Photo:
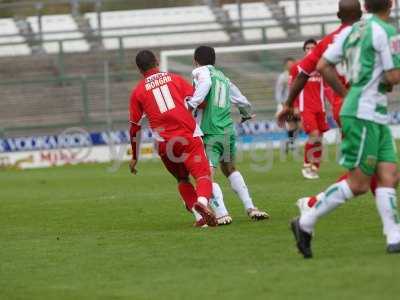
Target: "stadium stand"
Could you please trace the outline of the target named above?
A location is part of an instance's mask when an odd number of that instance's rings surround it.
[[[240,25],[237,4],[224,4],[219,8],[211,4],[209,5],[137,10],[102,12],[101,17],[101,28],[99,28],[97,12],[90,12],[82,16],[83,20],[79,16],[74,18],[70,15],[47,15],[42,17],[42,31],[43,47],[46,53],[55,54],[60,51],[60,41],[62,41],[63,52],[68,53],[90,51],[92,42],[87,40],[88,31],[103,38],[104,49],[115,50],[121,47],[136,49],[144,47],[153,47],[186,46],[205,43],[218,44],[226,44],[232,41],[241,42],[237,37],[237,29]],[[268,41],[290,39],[293,35],[293,31],[288,30],[287,26],[292,25],[295,18],[295,9],[294,2],[289,0],[279,1],[267,0],[242,4],[243,41],[251,43],[267,39]],[[319,36],[323,34],[322,26],[317,23],[334,22],[326,27],[329,31],[335,24],[336,0],[327,0],[323,6],[318,5],[316,0],[301,0],[300,9],[302,16],[301,35],[306,36]],[[18,29],[12,19],[3,19],[4,25],[0,32],[0,40],[8,43],[23,42],[23,37],[19,35]],[[31,53],[25,44],[20,45],[0,46],[0,53],[18,55]],[[40,38],[39,20],[37,16],[25,18],[27,24],[35,36]],[[90,28],[83,30],[86,19]],[[11,51],[14,47],[19,49]]]
[[[12,56],[2,57],[0,61],[2,69],[0,73],[0,84],[8,81],[17,81],[41,79],[53,77],[57,76],[57,71],[55,62],[53,57],[45,55],[36,55],[34,56],[20,56],[16,58]]]
[[[301,18],[301,22],[300,31],[303,36],[319,36],[324,34],[321,29],[321,26],[316,25],[319,23],[332,22],[325,27],[327,32],[334,30],[333,29],[337,26],[338,22],[336,14],[337,8],[337,0],[324,0],[321,6],[321,2],[312,0],[303,0],[299,2],[299,6]],[[294,19],[296,15],[296,10],[294,1],[287,0],[283,0],[278,2],[285,10],[287,16]],[[311,25],[307,25],[307,23],[315,23]]]
[[[70,15],[51,15],[49,16],[42,16],[42,22],[43,30],[42,37],[44,42],[43,46],[46,52],[50,54],[59,53],[59,41],[63,41],[63,52],[85,52],[89,50],[89,45],[85,39],[83,34],[80,32],[76,23]],[[39,26],[38,17],[29,17],[27,20],[32,27],[35,34],[39,35]],[[75,40],[68,41],[68,39],[79,39]]]
[[[25,39],[20,35],[19,30],[15,23],[13,19],[9,18],[0,19],[0,44],[19,43],[21,44],[2,46],[0,48],[0,57],[9,56],[30,55],[31,53],[29,46],[25,43]]]
[[[183,7],[159,9],[154,9],[130,11],[120,11],[106,12],[102,14],[102,30],[103,42],[106,49],[113,50],[119,48],[118,36],[141,35],[133,37],[127,37],[123,39],[124,47],[129,48],[158,47],[177,45],[186,45],[206,43],[225,43],[229,41],[229,37],[217,21],[209,7],[205,6],[192,6],[190,7]],[[96,30],[99,30],[96,13],[89,13],[85,15],[90,21],[91,26]],[[196,33],[189,31],[201,31]]]
[[[82,81],[74,80],[63,86],[58,86],[49,82],[41,83],[39,89],[37,84],[14,85],[8,86],[1,93],[0,127],[6,128],[19,127],[33,127],[48,126],[52,127],[58,124],[82,124],[83,126],[98,122],[103,123],[106,118],[106,107],[104,93],[104,86],[95,80],[87,80],[85,88],[88,92],[87,96],[82,98]],[[113,119],[120,120],[126,119],[127,111],[127,97],[130,93],[132,86],[132,82],[112,82],[111,87],[111,94],[113,98],[111,116]],[[43,133],[43,128],[36,132]],[[126,127],[125,121],[122,128]]]
[[[261,27],[275,26],[275,28],[270,28],[266,30],[267,39],[283,39],[287,37],[287,36],[283,28],[279,28],[279,24],[272,16],[271,12],[268,7],[264,2],[258,2],[254,3],[246,3],[242,5],[243,27],[244,28],[243,33],[245,40],[250,41],[261,40],[263,39]],[[229,14],[231,19],[235,21],[235,25],[239,27],[239,13],[236,4],[227,4],[223,6],[223,9],[227,10]],[[259,29],[246,29],[246,27],[256,27],[259,26]]]

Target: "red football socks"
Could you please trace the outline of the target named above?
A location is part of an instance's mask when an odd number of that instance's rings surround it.
[[[189,212],[192,212],[192,209],[195,202],[197,202],[197,195],[194,186],[190,183],[179,183],[178,185],[178,189],[182,198],[185,203],[186,207]]]
[[[209,200],[212,196],[212,182],[209,177],[203,177],[196,179],[196,188],[197,196],[199,197],[203,197]]]
[[[322,143],[320,142],[312,143],[308,142],[305,144],[304,155],[304,163],[307,164],[311,163],[319,168],[320,166],[320,162],[322,155]]]

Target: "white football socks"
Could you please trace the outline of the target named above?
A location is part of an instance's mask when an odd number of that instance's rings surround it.
[[[346,180],[343,180],[331,186],[324,192],[322,196],[315,205],[313,209],[303,213],[300,219],[300,225],[303,230],[311,234],[318,219],[332,211],[344,203],[348,200],[354,197],[354,196]]]
[[[230,182],[231,186],[231,187],[235,192],[243,203],[244,206],[246,210],[253,208],[254,208],[254,205],[252,200],[249,194],[249,192],[245,182],[240,172],[238,171],[234,171],[228,178]]]
[[[213,196],[211,200],[211,207],[215,213],[217,218],[220,218],[229,215],[229,214],[224,203],[222,190],[218,184],[218,183],[213,182]]]
[[[387,240],[387,244],[396,244],[400,242],[400,218],[397,207],[397,201],[396,190],[393,188],[380,187],[376,189],[376,205],[382,221],[384,234],[386,235]]]

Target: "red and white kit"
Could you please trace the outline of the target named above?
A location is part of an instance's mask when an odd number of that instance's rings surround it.
[[[130,113],[132,148],[134,159],[137,159],[138,144],[134,138],[140,129],[140,122],[145,114],[148,119],[158,145],[158,152],[167,170],[178,180],[187,178],[190,174],[196,179],[196,195],[189,184],[181,183],[179,189],[185,201],[187,207],[191,209],[198,196],[210,199],[212,192],[211,174],[201,137],[202,133],[191,113],[187,110],[186,98],[192,96],[194,91],[192,85],[180,76],[176,74],[161,72],[155,67],[144,74],[144,79],[139,82],[131,94],[130,105]]]
[[[339,28],[322,39],[312,51],[312,52],[303,59],[299,64],[301,71],[310,76],[316,71],[317,65],[319,61],[322,57],[324,53],[330,45],[334,43],[336,36],[340,34],[343,30],[350,25],[342,24]],[[340,126],[340,118],[339,116],[343,101],[343,99],[334,92],[331,88],[327,86],[326,89],[326,96],[332,106],[332,110],[334,118],[338,125]],[[344,75],[338,70],[339,77],[346,86],[348,83]]]
[[[321,75],[315,71],[310,74],[310,78],[304,88],[299,95],[297,101],[299,110],[301,114],[301,118],[304,131],[308,134],[316,130],[323,133],[329,129],[326,116],[325,103],[325,88]],[[292,68],[290,74],[291,82],[300,73],[301,69],[298,62]]]

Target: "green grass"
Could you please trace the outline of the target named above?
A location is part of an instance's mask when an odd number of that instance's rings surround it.
[[[219,178],[234,220],[232,226],[202,230],[191,228],[192,218],[185,210],[178,197],[174,181],[157,161],[140,163],[140,176],[134,177],[127,172],[127,165],[115,173],[107,172],[107,165],[91,165],[28,171],[9,171],[0,173],[0,299],[250,299],[397,299],[400,292],[400,286],[397,282],[400,275],[400,256],[385,255],[385,242],[372,197],[368,196],[355,200],[318,223],[314,249],[316,259],[305,261],[296,253],[292,237],[288,229],[288,221],[298,213],[293,203],[298,197],[319,192],[343,171],[333,162],[323,164],[321,181],[309,182],[302,179],[299,172],[300,163],[286,162],[275,163],[273,170],[264,174],[251,171],[249,159],[238,165],[247,180],[257,206],[268,209],[273,218],[267,222],[252,222],[247,219],[240,203],[223,178]]]

